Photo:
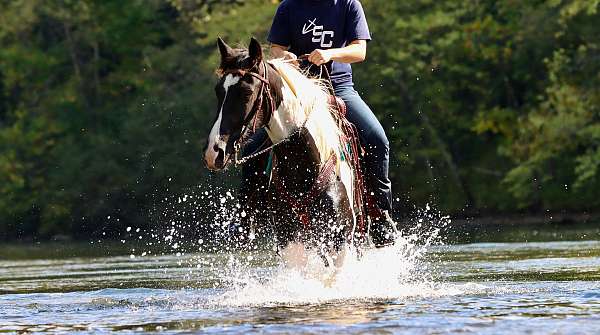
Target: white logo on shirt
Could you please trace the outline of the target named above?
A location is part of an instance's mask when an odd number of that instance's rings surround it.
[[[308,19],[308,22],[303,25],[302,34],[304,35],[310,32],[312,32],[313,37],[311,42],[318,43],[323,48],[327,48],[332,46],[333,44],[334,31],[323,31],[323,25],[316,25],[316,17],[312,20]]]

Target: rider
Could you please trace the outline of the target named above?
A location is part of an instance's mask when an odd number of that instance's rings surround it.
[[[382,126],[368,106],[353,87],[351,63],[361,62],[365,59],[367,43],[371,38],[362,5],[358,0],[284,0],[277,9],[268,38],[271,45],[271,55],[276,58],[296,60],[298,56],[308,54],[308,61],[319,66],[324,64],[328,67],[332,84],[336,95],[343,99],[347,107],[347,117],[358,129],[361,142],[366,149],[365,164],[366,187],[374,200],[376,206],[372,206],[368,213],[371,220],[370,236],[377,247],[393,244],[395,226],[389,214],[392,208],[392,200],[391,183],[388,176],[389,156],[389,143]],[[244,151],[252,152],[263,140],[265,136],[264,132],[259,132],[251,139],[250,144]]]

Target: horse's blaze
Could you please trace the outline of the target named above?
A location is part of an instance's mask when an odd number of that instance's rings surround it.
[[[233,86],[239,83],[241,77],[228,74],[223,82],[224,95],[223,99],[220,103],[219,112],[217,119],[211,130],[209,137],[209,141],[204,156],[205,163],[208,169],[215,171],[222,170],[225,166],[228,158],[227,151],[227,144],[229,139],[229,135],[223,135],[221,132],[221,125],[223,118],[223,111],[228,94],[229,89]]]

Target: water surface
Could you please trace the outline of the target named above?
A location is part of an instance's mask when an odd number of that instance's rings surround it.
[[[517,243],[481,243],[420,247],[402,240],[396,248],[367,252],[361,261],[352,259],[341,271],[335,283],[326,285],[320,280],[321,272],[304,273],[283,267],[279,258],[271,252],[213,254],[209,253],[151,256],[68,257],[48,259],[40,256],[0,260],[0,332],[102,332],[313,333],[368,333],[445,334],[449,333],[514,334],[600,334],[600,241],[574,241]]]

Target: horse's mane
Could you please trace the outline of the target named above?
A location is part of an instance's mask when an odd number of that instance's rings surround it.
[[[327,161],[332,154],[339,155],[340,145],[340,131],[336,122],[333,116],[333,111],[328,99],[329,93],[326,82],[320,79],[309,78],[294,65],[281,59],[273,59],[268,62],[273,65],[282,78],[285,86],[286,84],[296,97],[297,102],[289,104],[289,113],[296,113],[294,119],[301,120],[309,119],[306,126],[314,138],[314,140],[320,154],[321,164]]]

